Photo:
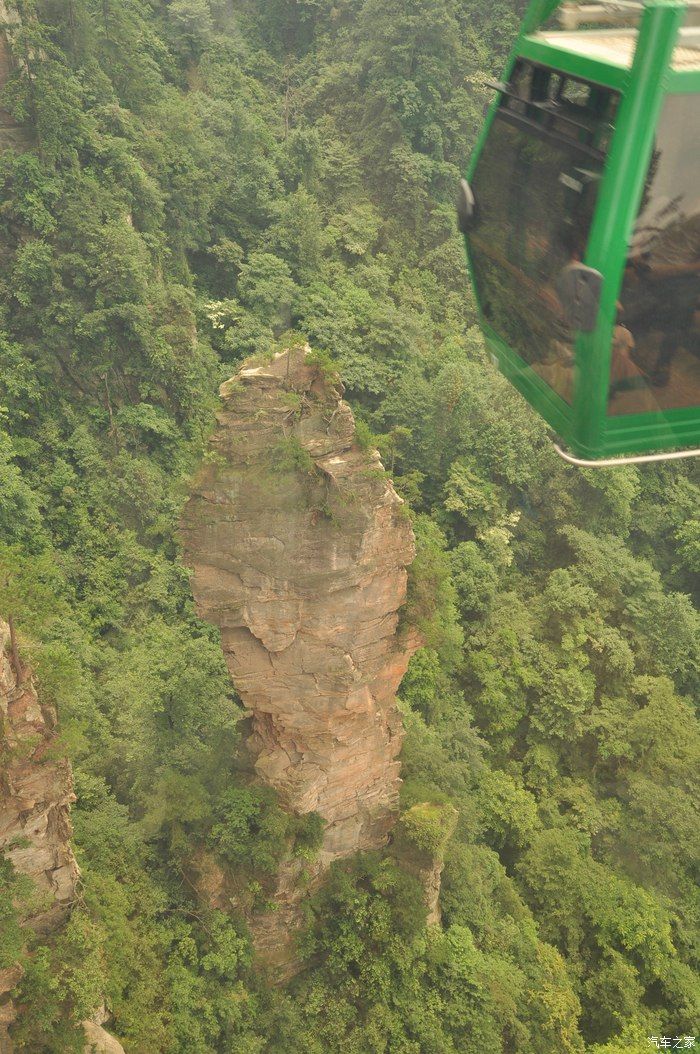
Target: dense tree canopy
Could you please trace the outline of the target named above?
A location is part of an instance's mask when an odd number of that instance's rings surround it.
[[[25,1010],[15,1036],[18,1052],[61,1054],[80,1049],[79,1021],[104,998],[127,1054],[366,1054],[552,1054],[641,1054],[649,1034],[692,1034],[700,1022],[697,780],[700,744],[695,703],[700,685],[700,488],[696,468],[678,464],[604,472],[574,471],[554,457],[543,426],[493,370],[483,352],[452,207],[453,187],[477,133],[488,79],[503,59],[523,6],[510,0],[7,0],[22,18],[14,34],[15,68],[2,102],[27,128],[26,149],[0,152],[0,612],[14,614],[46,698],[56,703],[79,794],[73,817],[84,887],[70,922],[55,940],[34,940],[17,997]],[[403,683],[405,808],[427,800],[454,805],[459,818],[445,858],[442,929],[427,928],[419,889],[391,856],[372,855],[337,866],[310,904],[302,948],[309,967],[285,992],[270,988],[254,968],[243,920],[199,908],[188,883],[187,861],[201,845],[241,872],[251,898],[261,902],[281,852],[312,852],[319,831],[283,812],[270,794],[248,785],[234,766],[239,713],[215,633],[197,619],[173,534],[190,473],[202,455],[219,384],[245,356],[299,338],[337,361],[361,427],[378,447],[413,515],[419,546],[407,610],[426,638]],[[0,968],[15,959],[23,939],[5,895],[26,896],[17,877],[0,867]]]

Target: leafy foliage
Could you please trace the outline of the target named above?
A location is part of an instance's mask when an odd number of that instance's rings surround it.
[[[79,1019],[104,999],[128,1054],[343,1052],[636,1054],[653,1033],[693,1031],[698,1019],[697,801],[699,641],[697,603],[700,491],[696,468],[675,464],[607,473],[574,471],[553,457],[544,429],[484,357],[453,215],[452,190],[479,127],[487,76],[498,69],[523,9],[521,2],[472,0],[269,0],[231,5],[220,0],[16,0],[15,67],[2,101],[28,129],[28,148],[0,155],[0,608],[14,616],[48,699],[55,703],[76,778],[75,834],[83,875],[82,900],[65,929],[50,942],[21,929],[22,890],[9,869],[0,870],[0,967],[24,954],[27,969],[17,996],[25,1010],[14,1036],[18,1051],[61,1054],[80,1047]],[[287,992],[275,991],[252,970],[250,942],[236,912],[203,911],[192,888],[193,859],[208,851],[249,891],[260,891],[284,851],[313,858],[323,832],[320,817],[292,818],[234,767],[240,713],[214,633],[196,618],[174,535],[178,513],[212,418],[218,384],[244,356],[308,340],[327,373],[341,372],[366,444],[376,442],[415,522],[418,547],[403,629],[424,636],[404,682],[403,823],[423,847],[444,851],[443,928],[426,930],[421,890],[390,858],[372,855],[338,866],[311,899],[302,950],[308,967]],[[283,441],[277,454],[283,471],[309,471],[301,452]],[[455,811],[457,827],[445,846],[438,821]]]

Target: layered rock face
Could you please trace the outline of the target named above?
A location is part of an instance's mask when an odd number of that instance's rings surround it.
[[[70,845],[71,831],[69,808],[74,798],[70,768],[66,759],[51,756],[50,749],[55,738],[56,715],[52,708],[40,704],[29,669],[16,669],[19,661],[16,655],[13,662],[9,626],[0,620],[0,853],[10,860],[16,872],[31,877],[37,892],[36,906],[32,915],[24,921],[37,933],[48,934],[63,921],[74,898],[79,871]],[[0,972],[0,1050],[3,1043],[3,1028],[13,1019],[14,1011],[7,995],[21,975],[16,967]],[[6,1049],[11,1049],[5,1036]]]
[[[57,723],[55,709],[39,702],[31,670],[23,665],[12,642],[9,626],[0,619],[0,855],[11,862],[16,873],[31,878],[35,892],[30,901],[30,914],[21,919],[28,928],[42,936],[48,936],[63,925],[75,898],[79,872],[71,845],[70,807],[75,798],[70,764],[66,758],[52,755]],[[22,976],[22,967],[17,964],[0,971],[0,1054],[12,1054],[13,1046],[9,1031],[17,1012],[10,994]],[[100,1026],[109,1016],[103,1009],[84,1025],[88,1051],[124,1054],[122,1046]]]
[[[320,867],[335,858],[384,844],[394,821],[400,784],[398,755],[402,740],[402,726],[394,696],[418,641],[398,631],[399,611],[406,598],[407,568],[415,554],[411,525],[376,453],[363,450],[356,440],[354,419],[336,383],[325,378],[306,348],[279,354],[269,365],[245,367],[221,389],[222,407],[211,443],[212,457],[199,474],[181,524],[186,562],[193,568],[193,590],[200,615],[219,627],[232,679],[253,720],[249,746],[258,776],[276,788],[287,807],[301,813],[316,811],[326,820]]]
[[[25,669],[19,680],[8,653],[9,631],[7,624],[0,621],[0,742],[4,756],[0,777],[0,850],[12,863],[16,871],[31,878],[43,902],[43,908],[28,921],[36,933],[50,932],[64,919],[73,900],[79,872],[70,844],[72,832],[69,815],[70,805],[75,799],[69,765],[63,757],[50,757],[50,749],[55,737],[56,715],[52,708],[39,703],[30,670]]]

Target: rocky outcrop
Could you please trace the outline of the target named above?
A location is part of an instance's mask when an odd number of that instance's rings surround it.
[[[23,972],[22,968],[18,964],[0,971],[0,1054],[13,1054],[13,1045],[9,1035],[9,1029],[16,1018],[16,1010],[15,1005],[9,994],[21,979]]]
[[[102,1006],[95,1014],[92,1019],[83,1022],[83,1028],[85,1035],[85,1043],[84,1054],[125,1054],[124,1048],[115,1037],[110,1034],[101,1026],[109,1019],[109,1014]]]
[[[101,1027],[93,1022],[88,1021],[83,1024],[86,1039],[85,1054],[125,1054],[123,1046],[112,1036]]]
[[[72,832],[69,815],[70,805],[75,799],[68,760],[52,753],[56,735],[56,714],[52,707],[40,704],[30,670],[25,667],[19,679],[9,654],[9,630],[6,623],[0,621],[0,741],[3,757],[0,779],[0,849],[17,872],[31,878],[40,897],[41,909],[25,921],[38,933],[50,932],[65,917],[74,897],[79,872],[70,844]]]
[[[426,919],[427,925],[439,925],[441,921],[440,895],[445,849],[455,829],[458,817],[457,811],[449,804],[437,804],[426,802],[414,805],[404,813],[396,829],[391,851],[402,869],[414,876],[423,888],[423,898],[427,913]]]
[[[12,864],[15,871],[30,878],[36,891],[29,914],[22,921],[38,934],[48,934],[63,921],[74,898],[79,871],[71,848],[70,804],[74,799],[70,767],[67,760],[55,754],[56,714],[52,707],[40,704],[30,670],[22,665],[7,624],[0,620],[0,851]],[[3,1024],[8,1025],[14,1013],[8,994],[22,974],[14,967],[0,973],[0,1047]]]
[[[39,701],[31,669],[23,664],[8,625],[0,619],[0,855],[12,864],[15,873],[32,879],[33,892],[18,908],[24,925],[39,936],[48,937],[60,927],[67,917],[76,895],[79,871],[71,845],[70,807],[75,798],[69,761],[56,752],[57,720],[55,709]],[[12,1054],[11,1026],[17,1017],[11,993],[22,977],[23,969],[19,962],[0,971],[0,1054]],[[86,1052],[97,1054],[125,1054],[122,1045],[101,1027],[109,1017],[103,1007],[92,1019],[83,1023],[86,1039]]]
[[[326,822],[318,870],[340,856],[384,845],[395,819],[400,781],[398,756],[403,732],[394,696],[418,640],[399,631],[399,611],[406,598],[407,568],[415,554],[411,525],[376,452],[364,449],[357,439],[354,420],[337,381],[326,375],[306,348],[280,354],[263,366],[247,365],[221,389],[222,404],[208,462],[198,475],[182,520],[182,541],[199,613],[218,627],[232,679],[253,720],[248,745],[258,777],[276,788],[285,806],[300,813],[317,811]],[[258,928],[258,944],[273,947],[295,913],[294,864],[280,877],[279,910]]]

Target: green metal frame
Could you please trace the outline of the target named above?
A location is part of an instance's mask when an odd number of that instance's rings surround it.
[[[558,9],[561,0],[532,0],[506,67],[504,81],[509,80],[517,58],[523,57],[557,70],[620,91],[622,98],[598,199],[585,262],[605,275],[597,326],[591,334],[578,334],[573,404],[568,406],[490,327],[483,316],[476,292],[481,324],[488,346],[504,373],[552,427],[575,454],[588,458],[689,446],[700,442],[700,416],[696,407],[652,413],[611,416],[607,414],[612,336],[630,238],[637,218],[663,100],[667,94],[700,92],[700,72],[674,71],[671,67],[673,50],[688,7],[682,0],[648,0],[641,22],[632,68],[588,58],[531,36]],[[467,176],[471,180],[501,99],[495,95],[469,165]],[[466,238],[470,272],[471,260]]]

